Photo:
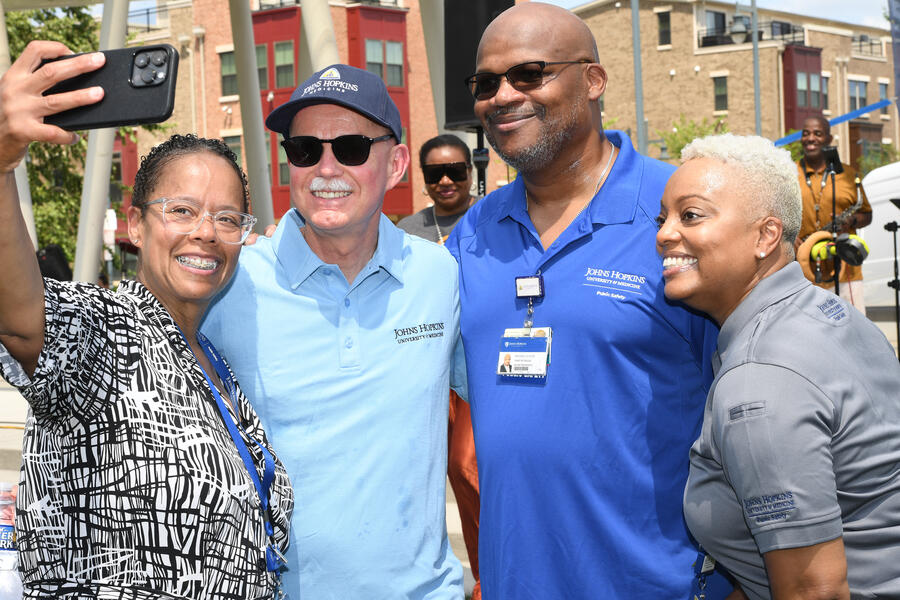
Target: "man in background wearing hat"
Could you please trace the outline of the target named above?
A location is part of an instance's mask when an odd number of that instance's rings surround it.
[[[459,295],[456,263],[444,249],[398,230],[381,212],[384,194],[401,180],[409,162],[409,149],[401,143],[400,115],[379,76],[345,65],[333,65],[311,76],[265,120],[269,129],[282,134],[289,162],[292,209],[281,220],[273,236],[244,249],[232,282],[211,307],[202,329],[228,360],[259,414],[292,480],[296,502],[283,587],[292,598],[462,599],[462,570],[449,545],[445,525],[445,479],[447,452],[448,386],[465,395],[465,371],[459,339]]]

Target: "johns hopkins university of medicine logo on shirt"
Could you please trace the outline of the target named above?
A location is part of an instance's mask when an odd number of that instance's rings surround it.
[[[355,83],[351,83],[343,80],[341,76],[340,71],[337,67],[332,67],[327,69],[320,75],[318,79],[304,88],[301,97],[304,98],[325,92],[355,93],[359,91],[359,85]]]
[[[605,297],[621,301],[627,298],[642,295],[642,289],[647,282],[647,276],[624,272],[614,268],[588,266],[585,271],[583,285],[594,289],[597,296]]]

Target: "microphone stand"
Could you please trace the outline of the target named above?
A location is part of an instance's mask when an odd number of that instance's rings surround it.
[[[477,195],[483,198],[486,194],[486,172],[490,159],[488,150],[484,145],[484,132],[481,126],[476,126],[477,146],[472,153],[472,158],[477,174]]]
[[[823,174],[823,178],[827,178],[830,173],[832,188],[832,224],[831,228],[832,238],[832,242],[836,249],[838,235],[836,205],[836,166],[830,161],[826,163],[826,170]],[[836,251],[833,258],[834,275],[833,273],[835,295],[840,296],[840,286],[839,279],[841,267],[841,260]]]
[[[900,270],[898,270],[898,253],[897,238],[898,224],[895,220],[884,225],[884,229],[893,233],[893,257],[894,279],[886,284],[894,289],[895,303],[895,320],[898,348],[898,359],[900,359]]]

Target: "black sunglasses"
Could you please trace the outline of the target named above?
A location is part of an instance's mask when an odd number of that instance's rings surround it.
[[[387,140],[393,138],[392,133],[373,138],[362,135],[355,134],[351,135],[344,135],[331,139],[322,139],[312,136],[297,136],[284,139],[281,144],[285,150],[288,160],[297,167],[309,167],[318,163],[323,153],[323,144],[327,143],[331,144],[333,154],[340,163],[347,166],[357,166],[366,162],[370,154],[371,147],[373,143]]]
[[[593,61],[586,59],[581,59],[576,61],[557,61],[553,62],[539,61],[531,61],[512,66],[505,73],[499,74],[489,72],[477,73],[469,77],[465,81],[470,91],[476,100],[487,100],[496,94],[501,84],[501,79],[505,77],[511,86],[519,91],[524,91],[537,88],[543,85],[549,77],[544,72],[545,68],[552,65],[587,64]]]
[[[464,162],[447,163],[429,164],[422,165],[422,169],[425,183],[430,184],[435,184],[441,181],[445,174],[454,182],[458,182],[465,181],[469,175],[469,165]]]

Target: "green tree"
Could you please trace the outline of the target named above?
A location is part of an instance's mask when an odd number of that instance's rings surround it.
[[[799,139],[795,141],[790,143],[783,146],[783,148],[788,150],[791,154],[792,159],[795,163],[800,161],[803,157],[802,145]],[[799,130],[792,129],[788,131],[787,135],[793,134]]]
[[[723,117],[719,117],[712,121],[706,118],[699,122],[689,119],[682,113],[669,131],[656,130],[656,135],[661,138],[664,142],[655,144],[660,146],[664,144],[669,155],[676,159],[680,159],[683,148],[689,143],[697,138],[715,134],[728,132],[728,127]]]
[[[898,161],[900,158],[896,149],[891,144],[881,144],[871,143],[866,145],[864,154],[858,159],[857,164],[860,178],[864,177],[868,173],[878,167]]]
[[[74,255],[83,178],[83,168],[87,144],[83,135],[79,142],[70,146],[61,146],[34,142],[29,148],[28,169],[38,240],[42,246],[51,243],[60,244],[71,261]],[[98,47],[98,26],[86,7],[47,9],[7,12],[6,17],[11,56],[14,61],[30,41],[40,39],[62,42],[75,52],[95,51]]]

